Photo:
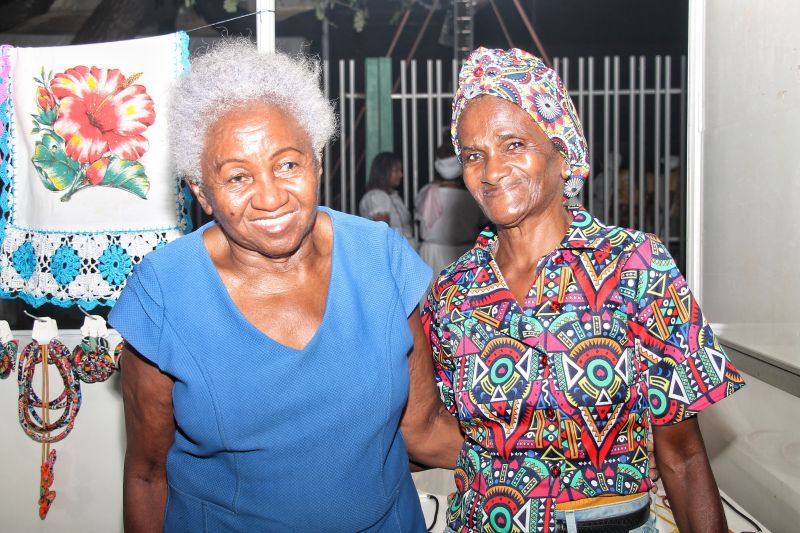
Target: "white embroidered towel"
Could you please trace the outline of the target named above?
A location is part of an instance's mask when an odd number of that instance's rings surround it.
[[[191,229],[188,191],[172,173],[168,152],[168,97],[172,82],[188,68],[188,35],[180,33],[135,40],[88,45],[38,48],[0,47],[0,240],[0,297],[18,297],[35,306],[48,302],[63,306],[78,305],[90,310],[97,305],[112,305],[117,298],[131,269],[144,255]]]

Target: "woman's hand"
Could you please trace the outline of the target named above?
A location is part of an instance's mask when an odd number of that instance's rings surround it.
[[[712,533],[727,532],[727,525],[718,490],[708,459],[696,417],[691,417],[673,425],[663,426],[653,426],[655,453],[658,458],[659,470],[674,517],[680,531],[686,533],[707,532]]]
[[[175,429],[172,401],[173,380],[147,361],[126,343],[121,354],[121,381],[124,406],[127,446],[124,465],[123,488],[123,503],[124,529],[128,533],[162,532],[163,520],[167,498],[166,460],[168,451],[173,442]]]
[[[432,467],[454,469],[458,455],[463,444],[464,438],[460,431],[457,419],[448,412],[442,403],[436,388],[431,352],[424,331],[418,309],[414,309],[408,320],[414,342],[409,358],[410,385],[408,401],[401,420],[401,429],[411,460]]]
[[[647,441],[646,447],[649,465],[648,476],[653,484],[650,490],[655,494],[658,490],[657,482],[660,478],[654,452],[654,448],[652,435],[650,435]]]

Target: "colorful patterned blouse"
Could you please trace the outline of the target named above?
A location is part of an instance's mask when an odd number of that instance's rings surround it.
[[[457,415],[467,438],[454,472],[456,489],[448,509],[448,523],[454,531],[521,532],[554,530],[555,503],[592,497],[646,492],[651,486],[646,449],[647,424],[665,425],[680,422],[744,386],[743,379],[727,358],[665,246],[652,235],[602,224],[582,208],[572,210],[574,219],[561,245],[538,263],[530,290],[521,305],[514,299],[492,255],[496,234],[488,228],[481,233],[473,249],[444,271],[433,285],[423,312],[423,322],[430,339],[441,397],[452,414]]]

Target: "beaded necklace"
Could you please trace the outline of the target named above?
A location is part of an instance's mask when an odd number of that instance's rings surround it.
[[[18,370],[19,398],[19,420],[23,430],[34,441],[42,443],[50,443],[59,441],[66,437],[73,428],[81,403],[80,383],[76,378],[70,363],[70,351],[64,344],[54,338],[47,344],[41,345],[34,341],[27,345],[20,356]],[[58,397],[49,401],[49,377],[46,364],[54,365],[62,379],[64,388]],[[33,382],[36,366],[42,362],[42,383],[43,395],[41,399],[33,389]],[[54,422],[50,422],[49,411],[52,409],[63,409],[61,416]],[[39,408],[43,411],[41,417],[35,408]]]
[[[50,450],[50,444],[62,440],[72,431],[82,400],[80,382],[93,383],[107,381],[117,368],[123,343],[118,343],[112,353],[108,340],[108,330],[102,317],[85,313],[87,317],[81,330],[83,337],[72,352],[57,338],[57,326],[52,319],[35,317],[36,321],[32,333],[33,341],[24,347],[17,363],[18,341],[11,338],[10,329],[0,321],[0,378],[7,378],[16,365],[19,391],[18,404],[18,418],[23,431],[33,440],[42,444],[42,454],[40,470],[39,517],[44,520],[57,494],[51,489],[54,479],[54,466],[57,456],[56,450]],[[50,394],[48,365],[54,365],[61,379],[64,389],[52,399]],[[41,398],[34,389],[35,368],[41,363]],[[62,410],[56,421],[51,419],[51,410]]]

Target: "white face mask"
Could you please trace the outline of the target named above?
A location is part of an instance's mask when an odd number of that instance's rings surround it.
[[[438,159],[434,161],[434,166],[437,173],[445,180],[453,180],[462,175],[462,166],[456,155],[448,158]]]

